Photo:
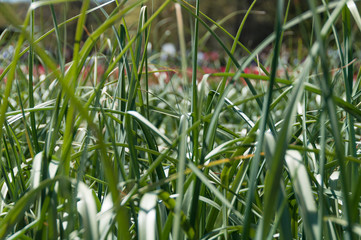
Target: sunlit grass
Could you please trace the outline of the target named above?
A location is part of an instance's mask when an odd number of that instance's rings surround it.
[[[199,9],[199,0],[192,2],[167,0],[151,11],[152,2],[138,1],[115,1],[117,6],[110,15],[98,7],[90,8],[90,1],[84,1],[79,15],[60,23],[53,8],[68,1],[49,1],[41,3],[51,12],[54,28],[42,35],[36,31],[36,20],[32,11],[40,8],[39,2],[32,3],[24,22],[20,22],[12,9],[0,8],[0,13],[18,26],[16,35],[7,28],[0,37],[0,99],[0,147],[1,151],[0,174],[0,239],[227,239],[357,239],[361,237],[360,206],[359,148],[361,112],[359,102],[361,94],[359,62],[353,41],[360,35],[361,20],[355,1],[309,2],[309,10],[290,20],[289,10],[293,2],[277,1],[274,32],[254,49],[249,49],[238,40],[256,2],[249,6],[235,36],[226,31],[223,18],[217,23]],[[162,12],[174,8],[180,49],[163,59],[163,54],[149,50],[150,40],[155,38],[152,29]],[[285,34],[306,21],[311,22],[312,29],[308,29],[309,49],[296,37]],[[200,54],[204,37],[219,43],[218,52],[202,61]],[[68,43],[64,42],[64,24],[76,20],[75,40],[71,46],[71,55],[67,56]],[[88,15],[95,11],[105,15],[106,20],[92,30],[83,27]],[[55,39],[52,52],[45,51],[41,46],[51,37]],[[127,16],[137,10],[139,17],[136,23]],[[186,25],[184,19],[191,17],[192,27]],[[297,41],[297,49],[286,44]],[[224,66],[220,66],[220,57],[225,57]],[[269,49],[266,59],[259,57]],[[289,53],[294,59],[285,57]]]

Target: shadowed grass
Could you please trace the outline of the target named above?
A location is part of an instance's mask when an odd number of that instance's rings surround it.
[[[309,10],[289,20],[292,1],[277,1],[277,13],[275,17],[275,31],[254,49],[249,49],[238,40],[256,6],[254,1],[247,10],[236,34],[232,36],[222,24],[240,12],[234,13],[217,22],[202,12],[198,0],[193,3],[166,0],[150,14],[151,1],[115,1],[116,8],[109,14],[102,8],[113,1],[88,9],[92,1],[84,1],[79,15],[60,23],[55,10],[58,4],[67,4],[66,0],[33,2],[23,23],[19,21],[12,9],[0,9],[1,13],[20,30],[9,43],[2,43],[7,31],[0,37],[1,46],[15,46],[12,58],[0,63],[1,102],[0,107],[0,239],[47,239],[62,238],[107,239],[296,239],[360,239],[359,199],[360,195],[359,146],[361,111],[358,105],[361,87],[356,48],[353,40],[360,35],[361,20],[354,1],[321,2],[317,7],[314,1],[309,1]],[[168,65],[159,67],[159,54],[147,50],[150,39],[154,39],[153,26],[164,10],[177,16],[180,51]],[[304,60],[293,67],[290,58],[285,61],[284,54],[298,52],[289,45],[287,32],[309,20],[314,23],[309,30],[311,47],[304,50]],[[225,71],[202,75],[199,54],[208,37],[218,43],[220,53],[225,56]],[[77,25],[71,60],[65,58],[64,25],[77,19]],[[42,35],[35,30],[39,21],[33,14],[40,9],[51,12],[53,29]],[[106,18],[87,33],[87,38],[82,37],[86,20],[96,10]],[[54,35],[54,58],[41,47],[50,35]],[[270,46],[269,60],[258,57]],[[192,27],[187,29],[185,17],[192,19]],[[139,16],[136,23],[128,17],[133,13]],[[249,55],[240,58],[239,48]],[[207,33],[203,36],[198,35],[202,27]],[[191,66],[192,73],[188,77],[187,66]],[[335,50],[338,55],[334,58],[330,50]]]

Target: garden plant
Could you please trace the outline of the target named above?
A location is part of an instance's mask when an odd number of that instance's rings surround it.
[[[360,167],[361,89],[360,46],[361,20],[356,0],[321,1],[309,0],[306,9],[300,8],[294,13],[298,1],[275,1],[274,32],[252,49],[238,40],[250,14],[262,14],[254,10],[255,0],[243,11],[235,13],[244,17],[235,34],[226,31],[227,20],[235,15],[215,19],[200,10],[200,1],[165,0],[158,4],[148,1],[113,0],[100,2],[83,0],[79,15],[59,21],[55,8],[67,4],[68,0],[31,1],[25,19],[20,19],[11,7],[0,7],[0,14],[12,24],[0,36],[0,239],[300,239],[361,239],[360,210],[361,180]],[[159,26],[160,16],[165,12],[175,15],[176,41],[169,52],[150,46],[162,45],[162,35],[157,36],[152,30]],[[51,12],[52,28],[40,33],[35,12],[40,9]],[[85,27],[87,17],[95,11],[106,19],[93,28]],[[74,41],[67,42],[67,23],[76,22]],[[206,50],[208,41],[214,41],[219,47],[212,51]],[[102,9],[109,3],[115,6],[111,14]],[[50,41],[52,49],[44,48]]]

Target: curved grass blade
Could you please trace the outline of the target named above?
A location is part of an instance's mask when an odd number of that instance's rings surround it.
[[[154,193],[146,193],[141,199],[139,207],[140,209],[138,219],[138,225],[139,231],[138,229],[139,239],[142,240],[156,240],[157,238],[157,228],[156,224],[157,224],[156,216],[157,210],[156,212],[158,197],[158,195]]]
[[[288,150],[285,155],[285,159],[289,172],[293,186],[295,195],[299,205],[299,209],[304,225],[304,229],[307,238],[312,239],[317,239],[319,230],[317,211],[317,208],[310,182],[306,168],[302,162],[302,158],[301,154],[297,151],[293,150]]]
[[[171,140],[169,138],[159,131],[159,129],[155,127],[152,123],[140,114],[138,112],[134,111],[129,111],[126,113],[130,115],[131,116],[132,116],[139,121],[139,123],[143,124],[145,126],[150,129],[160,137],[167,145],[171,146],[172,144]]]
[[[244,216],[239,213],[230,203],[223,195],[209,180],[198,168],[198,167],[191,162],[188,162],[188,166],[197,177],[215,196],[216,197],[221,200],[222,203],[226,205],[226,207],[227,207],[232,210],[232,211],[241,223],[242,222],[244,221]]]
[[[97,219],[99,226],[99,239],[104,240],[115,237],[113,233],[110,232],[111,227],[113,226],[113,222],[115,218],[115,215],[112,208],[113,208],[113,204],[112,199],[110,195],[107,195],[104,199],[103,203],[102,204],[100,212],[97,215]]]
[[[24,196],[19,199],[15,205],[6,215],[0,223],[0,239],[4,239],[7,235],[18,222],[21,217],[25,214],[25,212],[28,208],[43,190],[44,189],[59,181],[67,181],[69,180],[63,177],[56,177],[53,179],[49,179],[42,181],[36,189],[33,189],[27,192]]]
[[[97,218],[96,219],[97,210],[95,202],[93,198],[93,196],[92,192],[88,187],[87,185],[82,182],[78,182],[77,186],[79,202],[77,202],[77,208],[82,218],[82,222],[84,226],[84,238],[93,240],[99,239],[99,233]]]
[[[32,166],[31,175],[31,188],[35,189],[36,188],[40,185],[40,183],[42,180],[42,163],[44,154],[45,153],[41,152],[34,157]]]

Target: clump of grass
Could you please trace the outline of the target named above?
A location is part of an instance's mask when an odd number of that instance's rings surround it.
[[[192,5],[185,1],[165,1],[151,13],[144,1],[115,1],[117,6],[109,16],[100,6],[90,9],[90,0],[85,0],[78,16],[59,23],[54,8],[67,1],[33,2],[23,23],[18,20],[11,9],[0,8],[0,13],[18,26],[19,34],[0,50],[14,45],[13,55],[1,63],[0,147],[1,151],[0,174],[0,239],[82,238],[87,239],[298,239],[352,239],[360,237],[359,206],[360,195],[359,148],[361,112],[358,105],[360,97],[360,75],[352,43],[360,31],[361,19],[354,1],[321,2],[317,7],[314,1],[309,1],[309,10],[292,19],[288,17],[291,2],[278,1],[274,32],[252,51],[238,41],[248,16],[253,11],[254,1],[246,12],[236,35],[232,36],[224,27],[203,13],[198,0]],[[180,49],[179,66],[157,66],[157,55],[152,55],[147,50],[155,18],[175,4]],[[281,49],[287,42],[285,32],[308,20],[312,21],[309,48],[297,68],[281,60]],[[201,75],[198,64],[199,40],[209,36],[218,42],[223,55],[227,55],[225,71]],[[52,13],[54,28],[40,37],[36,31],[34,13],[42,4]],[[78,21],[71,60],[67,61],[62,27],[69,21]],[[87,15],[98,10],[107,18],[82,42]],[[55,59],[40,46],[51,35],[55,35]],[[192,39],[188,39],[183,18],[188,15],[192,20]],[[128,13],[140,9],[137,24],[128,21]],[[258,55],[272,46],[268,61],[259,60]],[[257,73],[247,72],[254,62],[257,66]],[[330,59],[329,50],[337,51],[337,59]],[[239,60],[239,49],[249,54]],[[221,41],[220,34],[229,38],[229,44]],[[206,36],[200,35],[199,28],[206,29]],[[188,65],[192,73],[188,81]],[[187,40],[192,43],[187,50]]]

